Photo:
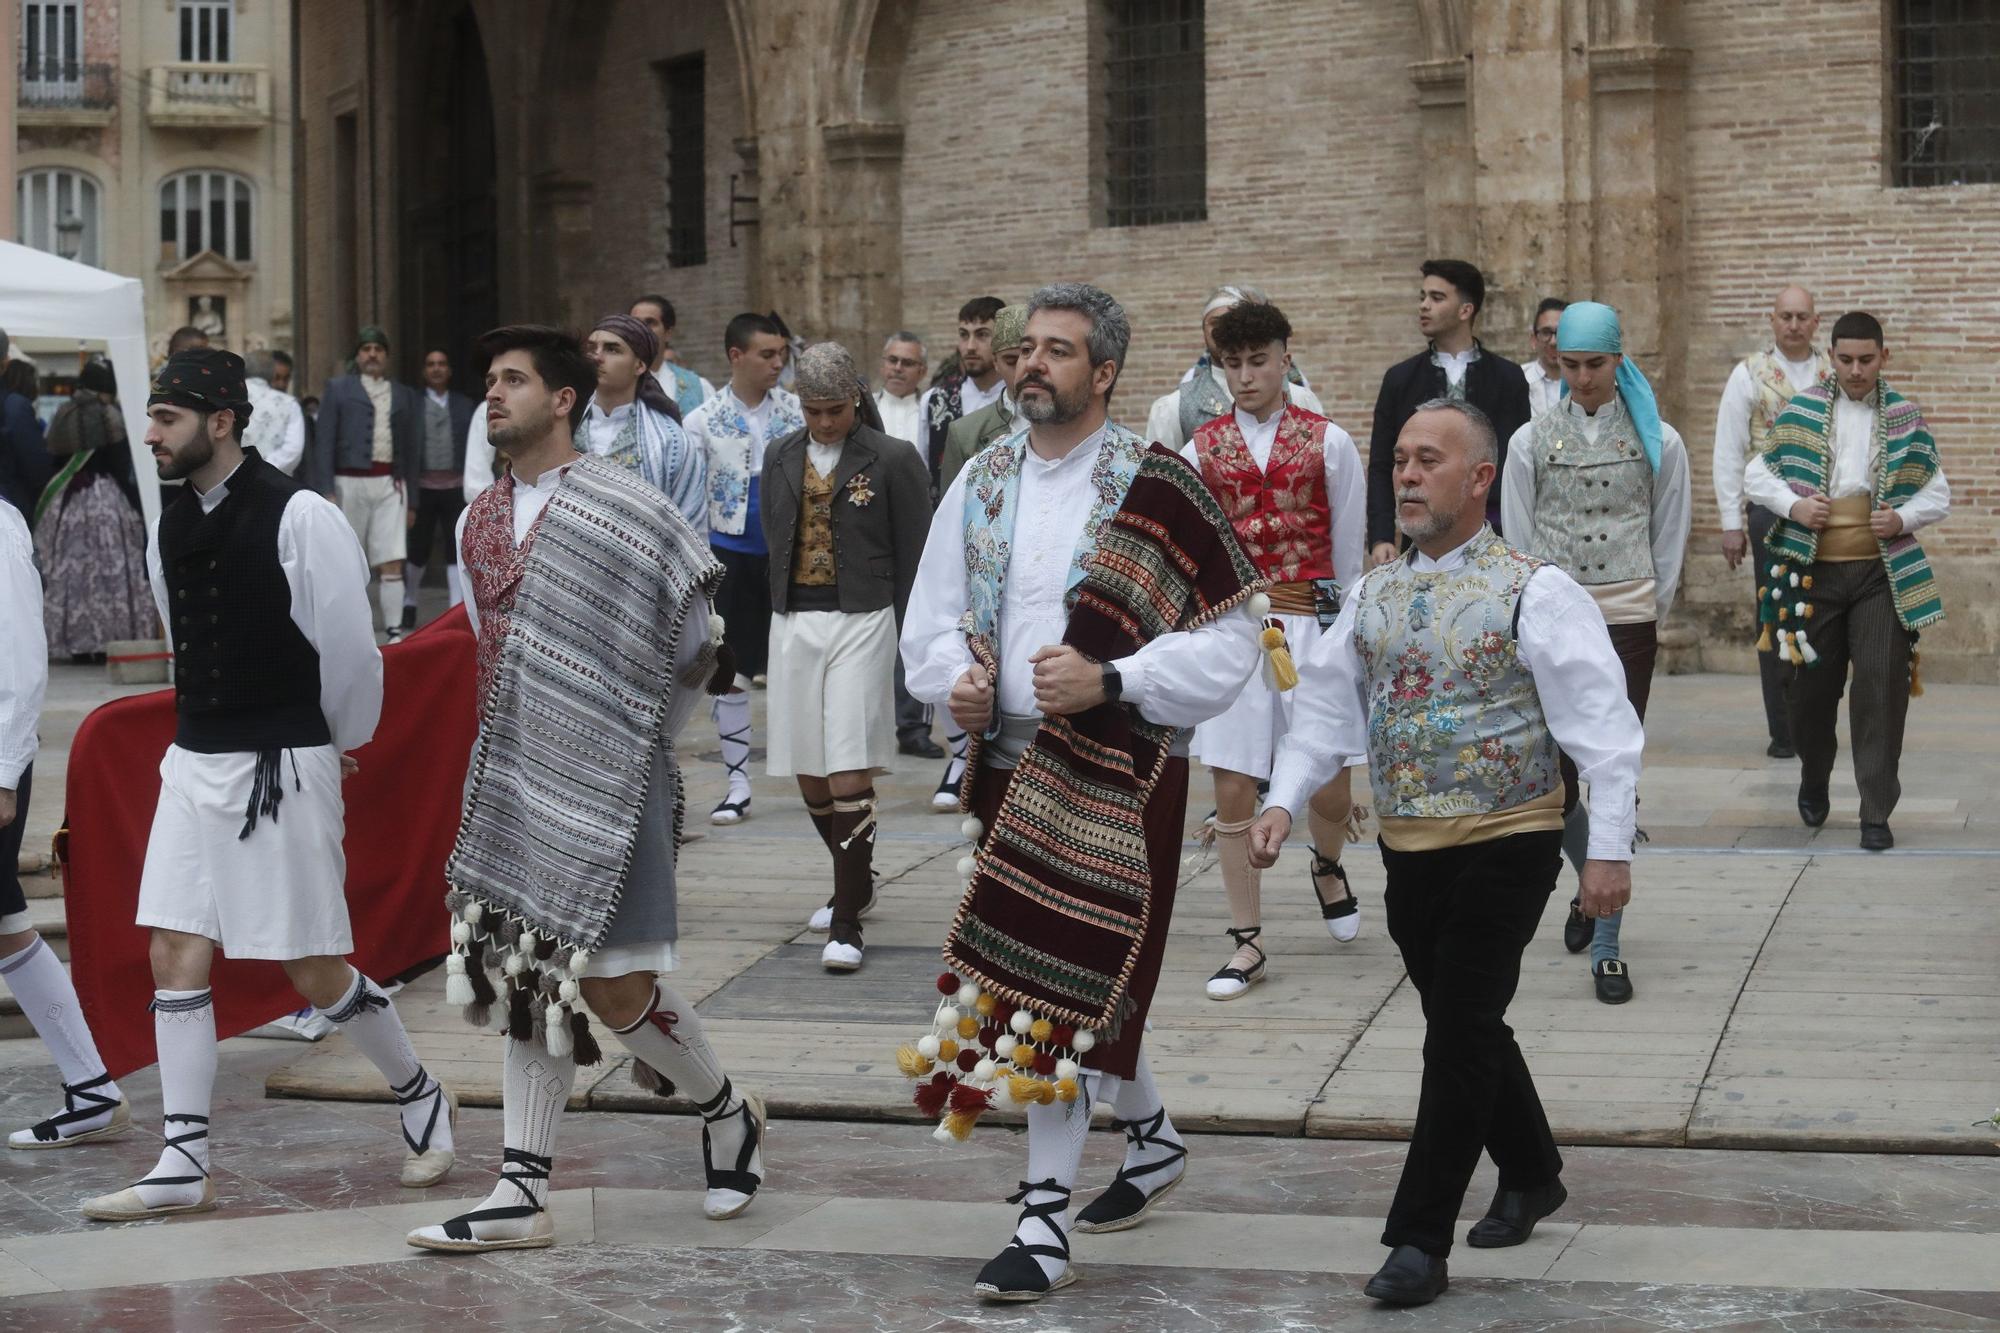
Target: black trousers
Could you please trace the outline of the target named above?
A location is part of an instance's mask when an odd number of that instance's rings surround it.
[[[16,807],[14,820],[0,831],[0,917],[26,911],[25,895],[18,876],[18,856],[22,844],[32,791],[33,763],[19,775],[15,789]]]
[[[1792,735],[1785,699],[1785,686],[1788,664],[1778,655],[1774,638],[1773,649],[1758,653],[1760,683],[1769,736],[1772,741],[1789,743]],[[1775,558],[1765,543],[1777,521],[1776,516],[1755,504],[1748,507],[1747,525],[1753,589],[1761,576],[1766,578]]]
[[[1518,985],[1522,953],[1534,935],[1561,867],[1560,832],[1551,829],[1430,852],[1397,852],[1384,846],[1386,926],[1421,997],[1426,1023],[1421,1096],[1406,1162],[1381,1240],[1386,1246],[1415,1245],[1436,1256],[1449,1254],[1462,1201],[1483,1149],[1493,1157],[1504,1189],[1529,1189],[1555,1180],[1563,1166],[1528,1068],[1504,1016]]]
[[[445,563],[450,567],[457,564],[455,532],[458,516],[465,507],[463,487],[455,486],[448,489],[418,487],[416,494],[413,525],[408,533],[407,556],[408,561],[424,567],[430,563],[435,541],[441,540],[445,550]]]
[[[929,738],[932,729],[933,713],[930,706],[922,703],[910,695],[906,687],[903,664],[899,652],[894,669],[895,724],[899,742],[906,742]]]
[[[1792,734],[1801,762],[1801,791],[1824,795],[1838,751],[1836,723],[1851,664],[1853,677],[1849,714],[1855,776],[1860,798],[1859,819],[1865,823],[1887,823],[1900,797],[1899,767],[1908,709],[1912,637],[1897,617],[1892,588],[1880,559],[1817,562],[1811,567],[1813,616],[1807,623],[1807,638],[1821,659],[1816,665],[1786,668]]]
[[[767,673],[771,611],[769,555],[754,555],[713,545],[710,550],[724,567],[725,575],[715,597],[715,610],[724,618],[724,636],[739,675],[748,678]]]

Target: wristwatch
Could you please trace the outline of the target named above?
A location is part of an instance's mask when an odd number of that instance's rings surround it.
[[[1113,667],[1107,664],[1102,666],[1102,687],[1107,702],[1118,702],[1122,694],[1122,679],[1120,673]]]

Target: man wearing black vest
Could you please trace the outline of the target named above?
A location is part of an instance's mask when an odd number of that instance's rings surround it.
[[[213,952],[278,961],[296,989],[380,1068],[401,1106],[405,1187],[437,1184],[452,1166],[454,1102],[419,1064],[390,998],[343,959],[353,947],[344,891],[342,779],[356,767],[344,754],[372,738],[382,703],[382,663],[372,635],[366,562],[341,511],[240,445],[250,414],[243,359],[226,351],[198,347],[169,357],[151,387],[147,441],[161,478],[189,483],[161,516],[148,556],[152,592],[173,649],[177,731],[161,765],[160,794],[141,879],[136,923],[150,929],[165,1146],[155,1170],[137,1184],[82,1205],[94,1221],[125,1221],[213,1209],[207,1134],[218,1039],[208,980]]]
[[[1490,420],[1499,441],[1498,477],[1505,473],[1507,442],[1532,416],[1528,386],[1523,370],[1510,359],[1487,351],[1472,332],[1485,296],[1485,281],[1478,267],[1461,259],[1431,259],[1422,263],[1417,326],[1427,339],[1426,349],[1391,367],[1384,375],[1375,406],[1368,453],[1367,522],[1370,567],[1386,564],[1397,556],[1397,510],[1392,479],[1392,452],[1401,430],[1420,405],[1438,398],[1471,402]],[[1487,502],[1488,520],[1500,530],[1500,486],[1496,480]]]

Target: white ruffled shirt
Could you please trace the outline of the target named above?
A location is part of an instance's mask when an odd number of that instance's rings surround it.
[[[1831,457],[1826,494],[1829,500],[1874,494],[1879,461],[1875,455],[1876,412],[1872,402],[1855,401],[1838,389],[1834,403]],[[1941,466],[1916,494],[1895,508],[1907,534],[1939,522],[1950,514],[1950,487]],[[1772,470],[1764,456],[1750,458],[1744,470],[1744,493],[1749,500],[1783,519],[1800,497]]]

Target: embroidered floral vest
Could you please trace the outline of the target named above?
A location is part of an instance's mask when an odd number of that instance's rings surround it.
[[[794,556],[790,579],[795,585],[832,587],[837,581],[834,555],[831,509],[835,490],[830,475],[822,474],[808,456],[802,474],[802,491]]]
[[[1756,456],[1768,454],[1773,444],[1772,432],[1778,419],[1798,392],[1787,378],[1783,364],[1773,349],[1766,349],[1747,358],[1746,363],[1755,392],[1749,426],[1749,449]],[[1825,382],[1833,373],[1830,358],[1822,351],[1815,353],[1815,383]]]
[[[1326,492],[1324,443],[1326,419],[1290,404],[1284,409],[1266,466],[1259,469],[1233,413],[1202,425],[1192,436],[1201,478],[1220,504],[1243,547],[1265,577],[1284,582],[1333,578],[1330,503]]]
[[[1585,435],[1580,421],[1564,406],[1553,407],[1536,417],[1532,428],[1535,510],[1532,534],[1516,534],[1524,550],[1567,571],[1580,585],[1600,585],[1655,578],[1650,532],[1654,474],[1622,401],[1615,396],[1597,411],[1599,425],[1594,443]]]
[[[463,536],[464,570],[479,618],[476,652],[477,705],[482,721],[486,716],[494,675],[509,628],[512,607],[543,518],[539,514],[518,546],[513,539],[513,501],[516,480],[509,470],[470,503]]]
[[[733,394],[723,390],[699,409],[704,415],[708,451],[709,515],[711,532],[740,536],[746,531],[753,447],[752,428],[737,404]],[[786,390],[775,388],[769,392],[773,403],[764,440],[766,448],[804,426],[798,398]]]
[[[1368,574],[1359,586],[1355,641],[1367,678],[1369,763],[1378,813],[1431,819],[1490,814],[1544,799],[1562,787],[1556,751],[1533,679],[1518,659],[1514,630],[1521,591],[1541,562],[1508,546],[1488,527],[1470,547],[1464,564],[1453,570],[1414,571],[1414,553]]]

